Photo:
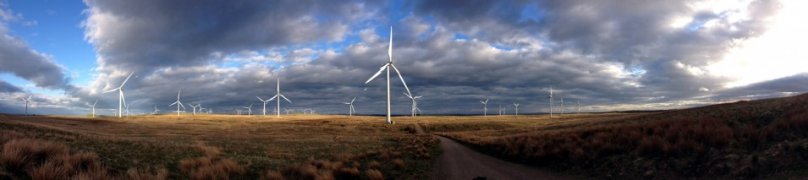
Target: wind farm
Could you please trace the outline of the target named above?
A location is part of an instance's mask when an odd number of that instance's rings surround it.
[[[808,101],[808,72],[799,41],[808,41],[808,28],[801,26],[808,3],[777,0],[709,2],[515,1],[338,1],[334,2],[200,1],[31,1],[0,2],[0,179],[405,179],[804,179],[808,173]]]

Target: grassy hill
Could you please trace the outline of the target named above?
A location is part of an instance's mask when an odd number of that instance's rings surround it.
[[[711,178],[719,177],[732,178],[756,178],[774,176],[805,176],[804,170],[808,164],[808,93],[799,96],[722,104],[696,108],[650,113],[637,116],[585,123],[572,123],[563,125],[526,128],[499,129],[495,131],[473,131],[445,132],[441,134],[458,140],[488,153],[522,163],[570,172],[583,173],[602,178]]]

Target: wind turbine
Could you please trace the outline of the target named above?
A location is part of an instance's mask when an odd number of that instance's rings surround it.
[[[387,111],[386,122],[389,124],[393,124],[391,116],[391,101],[390,96],[391,98],[390,89],[390,68],[392,67],[395,71],[399,77],[406,90],[407,94],[411,94],[409,89],[406,84],[398,69],[394,66],[393,62],[392,53],[392,36],[393,38],[392,29],[392,25],[390,28],[390,39],[388,49],[388,58],[389,56],[388,62],[383,65],[379,70],[379,71],[366,81],[365,84],[367,84],[374,79],[380,75],[382,71],[386,71],[387,77],[386,81],[387,93]]]
[[[130,113],[129,108],[129,107],[134,105],[135,104],[137,103],[131,103],[129,104],[125,104],[125,113],[127,117],[128,117]]]
[[[154,115],[156,114],[161,110],[158,109],[156,105],[155,105],[153,109],[153,112],[150,114]]]
[[[273,99],[269,99],[265,100],[257,96],[255,97],[259,99],[259,102],[260,100],[263,104],[263,111],[262,109],[263,116],[266,116],[266,104],[272,100]]]
[[[485,101],[480,101],[484,106],[484,116],[487,116],[487,104],[489,99],[487,98],[486,97]]]
[[[197,104],[195,105],[191,104],[190,106],[192,107],[192,115],[195,115],[198,108],[201,108],[201,104]]]
[[[31,100],[32,96],[30,95],[26,98],[21,98],[23,97],[19,98],[25,103],[25,113],[27,116],[28,112],[28,107],[29,103],[33,100]]]
[[[561,105],[561,113],[559,114],[564,114],[565,112],[565,107],[564,100],[563,96],[559,96]]]
[[[576,114],[579,114],[580,112],[580,101],[581,100],[577,99],[577,109]]]
[[[120,86],[114,89],[104,92],[105,93],[113,92],[117,90],[119,93],[119,100],[118,117],[121,118],[122,116],[123,107],[125,103],[125,99],[124,92],[122,88],[133,74],[134,73],[130,73],[126,79],[122,82]]]
[[[548,98],[550,102],[550,118],[552,118],[553,112],[553,94],[552,87],[550,87],[550,89],[549,93]]]
[[[277,80],[276,91],[276,95],[271,98],[267,100],[266,99],[265,105],[267,101],[268,102],[269,102],[277,98],[278,98],[276,106],[276,116],[279,117],[280,115],[280,98],[282,98],[287,101],[287,102],[292,103],[291,101],[282,94],[281,93],[280,91],[279,76]],[[258,99],[261,100],[261,98]],[[262,101],[263,103],[263,100]]]
[[[182,104],[180,100],[181,90],[178,90],[177,100],[173,103],[168,106],[172,106],[177,105],[177,116],[179,117],[181,112],[180,109],[181,107],[184,111],[185,108],[183,104]]]
[[[343,102],[344,104],[349,105],[349,116],[353,116],[352,115],[355,111],[353,104],[356,99],[356,97],[355,97],[349,102]]]
[[[413,96],[410,94],[404,93],[405,96],[411,99],[412,103],[411,116],[414,117],[417,115],[415,114],[421,110],[417,107],[417,99],[421,98],[423,96]]]
[[[95,107],[98,101],[97,99],[91,106],[89,103],[85,104],[86,105],[91,108],[92,108],[92,118],[95,118]]]
[[[518,116],[518,108],[520,104],[516,103],[513,103],[513,104],[515,108],[515,116]]]
[[[249,106],[242,107],[248,110],[248,116],[249,116],[253,115],[251,113],[251,109],[253,105],[254,104],[250,104]]]

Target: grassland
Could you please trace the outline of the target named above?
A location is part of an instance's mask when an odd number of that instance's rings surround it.
[[[796,176],[805,176],[804,170],[808,164],[808,94],[794,97],[730,103],[690,109],[659,112],[606,115],[598,115],[593,117],[561,115],[559,119],[529,122],[521,122],[508,117],[458,123],[436,120],[426,125],[425,129],[460,141],[487,153],[514,161],[557,170],[603,178],[675,178],[752,178],[771,177],[792,178]]]
[[[0,165],[4,166],[0,176],[29,178],[34,171],[42,171],[50,161],[63,162],[75,155],[89,154],[94,157],[84,161],[98,160],[110,177],[120,177],[124,179],[139,179],[127,177],[163,177],[173,179],[212,177],[243,179],[271,178],[281,176],[292,179],[323,178],[334,177],[371,179],[381,176],[390,178],[423,179],[429,174],[433,158],[439,153],[434,139],[428,135],[414,135],[412,121],[405,120],[394,126],[384,125],[380,117],[362,117],[299,115],[285,116],[281,118],[272,117],[215,115],[183,116],[179,118],[173,115],[137,116],[120,119],[103,117],[92,119],[76,117],[27,116],[14,116],[0,115],[0,143],[4,144],[3,154],[10,154],[4,159],[0,158]],[[14,160],[16,152],[23,151],[29,154],[47,154],[49,147],[57,147],[54,155],[35,155],[33,164],[13,166],[8,165]]]

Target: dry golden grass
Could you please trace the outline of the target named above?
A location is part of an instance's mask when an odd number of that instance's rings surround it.
[[[295,174],[297,170],[270,171],[274,169],[298,169],[309,176],[311,168],[296,164],[305,164],[319,159],[336,161],[340,166],[315,166],[322,177],[341,175],[348,177],[366,177],[358,171],[371,160],[383,161],[380,173],[391,173],[390,177],[411,178],[426,177],[431,166],[431,159],[422,157],[436,154],[436,142],[427,135],[415,135],[404,129],[416,121],[400,123],[393,126],[385,125],[382,117],[310,115],[292,115],[279,118],[274,117],[218,115],[184,115],[179,118],[175,115],[135,116],[121,119],[106,117],[91,119],[79,117],[45,116],[4,116],[5,120],[0,122],[0,143],[19,138],[37,138],[65,144],[75,151],[95,152],[100,160],[113,174],[125,174],[132,171],[132,179],[147,179],[155,177],[179,178],[183,179],[207,177],[256,179],[260,177],[269,178]],[[392,154],[416,165],[402,169],[394,167],[389,157],[381,158],[382,153]],[[418,155],[400,151],[392,153],[393,149],[404,149],[419,148]],[[150,172],[139,176],[138,172]],[[158,167],[166,167],[162,172]],[[156,166],[158,171],[152,171]]]

